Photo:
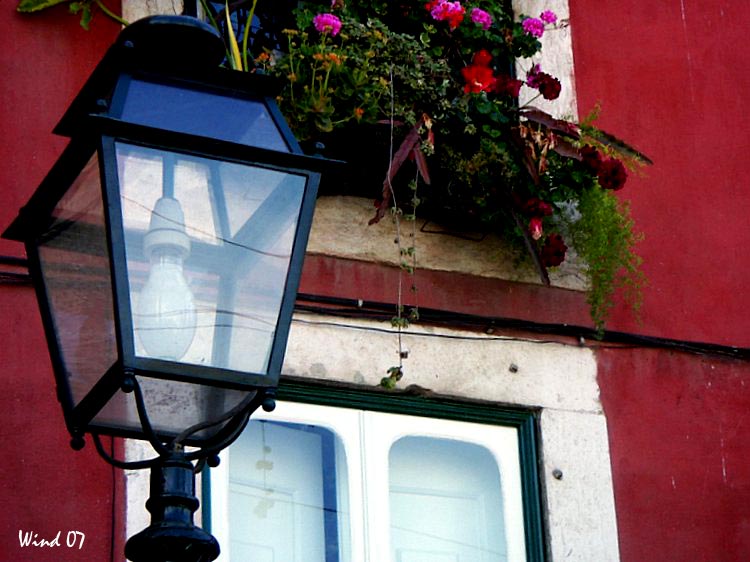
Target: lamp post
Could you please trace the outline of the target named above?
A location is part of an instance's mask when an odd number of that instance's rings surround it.
[[[236,438],[258,406],[270,411],[279,377],[323,160],[304,156],[272,100],[273,85],[268,78],[219,68],[225,52],[222,40],[209,25],[184,16],[154,16],[125,27],[54,130],[71,138],[68,147],[3,236],[25,243],[46,332],[60,400],[73,447],[81,448],[88,432],[101,455],[120,468],[151,468],[150,527],[128,540],[125,555],[135,562],[156,561],[196,562],[216,559],[220,549],[214,537],[195,526],[194,462],[218,462],[217,453]],[[108,457],[100,443],[101,434],[149,440],[156,453],[152,460],[130,463]]]

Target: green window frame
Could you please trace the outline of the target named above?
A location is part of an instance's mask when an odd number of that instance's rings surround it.
[[[393,414],[399,414],[513,428],[517,431],[526,554],[528,562],[543,562],[547,560],[541,486],[539,471],[539,409],[502,405],[488,402],[437,396],[417,388],[408,388],[402,391],[391,391],[284,377],[279,386],[277,397],[282,401]],[[210,531],[211,513],[211,477],[203,477],[202,482],[202,514],[205,528]]]

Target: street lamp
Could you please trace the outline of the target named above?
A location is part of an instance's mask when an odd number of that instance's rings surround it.
[[[91,433],[98,451],[117,467],[151,469],[150,527],[128,540],[126,555],[135,562],[166,560],[189,562],[215,559],[220,551],[215,538],[192,524],[196,507],[193,461],[218,462],[216,454],[236,438],[258,406],[271,410],[282,363],[323,160],[304,156],[270,96],[275,92],[270,78],[218,68],[225,55],[224,44],[211,26],[184,16],[152,16],[124,28],[54,131],[71,138],[69,145],[3,237],[25,242],[66,422],[75,449],[84,446],[83,434]],[[152,460],[130,463],[108,457],[100,443],[100,434],[149,440],[157,453]]]

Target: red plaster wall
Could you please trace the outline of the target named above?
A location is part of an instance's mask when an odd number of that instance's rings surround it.
[[[607,416],[622,562],[666,561],[671,562],[737,562],[750,559],[750,480],[747,469],[750,465],[748,392],[750,388],[750,364],[655,351],[607,350],[597,352],[602,402]]]
[[[307,254],[305,261],[299,292],[317,295],[395,304],[398,300],[399,276],[403,284],[403,305],[451,311],[482,316],[532,320],[539,323],[585,325],[591,323],[584,295],[576,291],[525,284],[450,272],[418,269],[414,281],[418,290],[416,297],[409,289],[411,281],[410,276],[397,267],[373,263]]]
[[[119,477],[110,466],[100,459],[90,443],[85,450],[77,453],[70,449],[60,409],[54,394],[54,384],[36,301],[30,287],[0,284],[0,352],[2,391],[0,421],[3,455],[0,470],[0,561],[69,562],[112,560],[113,512],[113,478]],[[0,192],[0,230],[8,225],[66,144],[66,140],[51,135],[52,128],[116,34],[117,28],[99,15],[90,33],[79,28],[77,17],[67,15],[65,5],[38,16],[20,16],[13,11],[17,2],[3,2],[0,8]],[[37,539],[53,540],[60,531],[59,547],[20,547],[18,530],[37,532]],[[0,239],[0,254],[22,256],[24,249],[18,244]],[[65,541],[70,530],[86,534],[82,548],[68,548]]]
[[[640,248],[650,285],[645,294],[643,326],[638,326],[620,310],[609,327],[668,337],[750,347],[750,320],[745,296],[750,270],[750,234],[747,156],[750,149],[750,114],[746,106],[750,88],[750,51],[745,48],[750,21],[747,3],[722,0],[620,1],[570,0],[570,5],[579,113],[584,114],[601,101],[602,113],[598,124],[639,148],[656,162],[642,178],[631,178],[620,195],[632,202],[633,215],[646,238]]]
[[[581,115],[602,102],[600,125],[638,147],[656,162],[641,178],[631,178],[620,196],[632,202],[633,216],[646,237],[640,248],[650,285],[645,294],[642,326],[637,325],[619,308],[609,328],[659,336],[750,348],[750,324],[746,293],[750,271],[750,221],[746,218],[750,197],[747,168],[750,116],[745,107],[750,93],[750,52],[744,48],[750,19],[745,3],[719,0],[623,1],[570,0],[578,101]],[[750,406],[750,363],[639,349],[598,351],[599,380],[609,431],[622,561],[639,562],[647,560],[733,562],[750,559],[750,442],[747,417]]]

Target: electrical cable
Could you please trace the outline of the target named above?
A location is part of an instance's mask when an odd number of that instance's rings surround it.
[[[750,360],[750,349],[702,342],[681,340],[614,331],[604,331],[601,335],[593,328],[569,324],[540,323],[526,320],[503,317],[492,317],[420,307],[420,324],[434,325],[452,328],[480,330],[489,335],[498,330],[513,330],[572,338],[576,340],[576,345],[599,349],[624,349],[643,348],[664,349],[700,355],[726,357],[743,360]],[[337,317],[382,321],[389,320],[395,313],[395,305],[338,297],[332,297],[300,293],[297,298],[296,311]],[[489,339],[481,336],[459,336],[447,334],[427,334],[410,331],[411,335],[457,339]],[[497,339],[522,341],[543,344],[551,343],[562,344],[566,342],[557,340],[537,340],[526,338],[499,336]],[[370,327],[370,330],[392,332],[386,329]],[[357,329],[369,329],[358,325]]]
[[[618,331],[607,330],[600,334],[595,329],[579,325],[552,323],[542,323],[515,318],[483,316],[436,309],[430,309],[420,306],[420,324],[479,330],[489,333],[499,330],[514,330],[531,333],[551,335],[576,339],[577,345],[597,349],[623,349],[644,348],[669,350],[704,356],[750,360],[750,348],[651,336]],[[395,316],[397,306],[393,304],[347,298],[299,293],[294,311],[366,320],[387,321]],[[22,284],[31,286],[31,279],[28,274],[15,271],[0,271],[0,284]],[[0,264],[15,267],[27,267],[27,260],[11,256],[0,256]],[[500,339],[526,341],[537,343],[566,343],[559,341],[503,337]],[[411,332],[415,335],[427,337],[446,337],[443,335],[423,334]],[[385,330],[381,328],[368,328],[375,331]]]

